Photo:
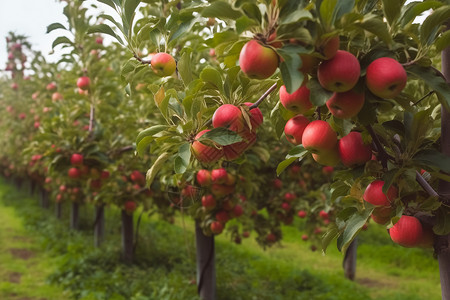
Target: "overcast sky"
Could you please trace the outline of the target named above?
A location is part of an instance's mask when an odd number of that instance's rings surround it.
[[[46,35],[46,28],[50,23],[58,22],[66,24],[66,19],[62,13],[64,5],[56,0],[0,0],[0,69],[4,69],[7,60],[6,43],[5,38],[10,31],[20,34],[25,35],[29,37],[29,41],[32,45],[32,49],[40,51],[45,55],[49,61],[56,61],[59,57],[57,54],[53,55],[48,55],[51,50],[51,45],[53,41],[60,33],[56,31]],[[86,4],[99,3],[94,0],[87,0]],[[101,2],[98,6],[105,7]]]

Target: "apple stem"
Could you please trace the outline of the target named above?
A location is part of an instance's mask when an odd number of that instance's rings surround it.
[[[277,86],[277,83],[274,83],[257,101],[252,105],[250,106],[250,110],[258,107],[262,102],[270,93],[274,91]]]
[[[321,109],[319,105],[316,110],[317,116],[317,120],[321,120]]]
[[[151,60],[148,61],[146,60],[141,59],[136,53],[133,53],[134,58],[138,60],[140,63],[145,64],[151,65],[149,64],[151,64]]]

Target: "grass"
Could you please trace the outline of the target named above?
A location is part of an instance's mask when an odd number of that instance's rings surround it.
[[[0,239],[2,247],[0,251],[0,299],[135,299],[196,299],[195,272],[194,224],[191,220],[178,217],[175,226],[151,217],[144,217],[140,229],[140,237],[136,255],[138,262],[130,267],[120,263],[120,227],[118,210],[107,209],[107,242],[99,249],[93,248],[92,227],[92,210],[88,205],[82,208],[82,224],[86,224],[79,233],[68,230],[67,208],[62,222],[54,219],[52,212],[38,208],[36,199],[31,198],[0,182],[0,218],[8,222],[1,222]],[[300,240],[300,232],[294,227],[302,227],[301,220],[296,220],[293,227],[285,227],[283,231],[284,239],[281,244],[266,250],[261,249],[252,238],[244,239],[241,245],[230,243],[227,235],[221,235],[216,238],[217,299],[315,299],[319,300],[362,299],[386,300],[397,299],[440,299],[439,273],[437,263],[430,250],[408,249],[393,245],[382,226],[370,225],[368,231],[361,233],[358,254],[356,283],[344,279],[342,268],[342,254],[331,245],[326,255],[310,251],[310,244]],[[10,249],[26,249],[34,253],[31,258],[25,260],[12,256]],[[11,272],[22,273],[20,283],[11,283]],[[51,286],[46,285],[46,280],[53,282]]]

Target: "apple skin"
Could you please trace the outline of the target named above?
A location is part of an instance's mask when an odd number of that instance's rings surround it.
[[[243,47],[240,53],[239,60],[239,64],[242,70],[248,77],[256,79],[264,79],[268,78],[274,74],[277,68],[279,63],[279,59],[277,53],[273,49],[264,46],[256,40],[249,40]]]
[[[317,74],[320,85],[329,91],[338,92],[343,92],[351,90],[355,86],[359,79],[360,75],[360,65],[358,60],[352,53],[342,50],[338,50],[336,54],[332,59],[324,61],[319,65]]]
[[[307,215],[306,211],[302,210],[298,211],[298,214],[297,214],[299,218],[305,218]]]
[[[195,136],[195,137],[191,147],[191,150],[196,159],[201,162],[207,164],[211,164],[215,162],[216,162],[223,157],[223,150],[219,148],[213,147],[215,146],[210,146],[203,144],[197,140],[204,134],[210,130],[206,129],[201,131]]]
[[[228,173],[225,168],[220,168],[218,169],[213,169],[211,172],[211,179],[212,183],[220,184],[224,184],[227,181],[228,177]]]
[[[81,173],[79,169],[74,167],[68,170],[68,176],[73,179],[77,179],[81,177],[82,174]]]
[[[338,93],[335,92],[332,96],[326,103],[327,106],[333,116],[339,119],[349,119],[357,115],[361,110],[363,106],[365,101],[365,97],[363,93],[358,93],[352,89],[346,92]]]
[[[222,233],[224,228],[224,224],[218,221],[213,221],[210,225],[211,232],[216,235]]]
[[[324,55],[326,61],[334,57],[339,49],[340,44],[340,40],[339,36],[333,36],[328,38],[327,38],[320,41],[319,45],[316,47],[318,52]]]
[[[46,89],[49,91],[55,91],[57,87],[57,86],[55,82],[49,82],[51,83],[47,84]]]
[[[307,112],[312,107],[312,103],[310,101],[310,90],[304,85],[291,94],[288,93],[284,84],[280,88],[279,95],[281,104],[288,110],[292,111],[298,114],[303,114]]]
[[[382,98],[394,98],[403,90],[407,82],[407,75],[402,65],[394,59],[389,57],[384,57],[374,60],[368,67],[366,73],[366,84],[369,90],[375,95]]]
[[[267,233],[266,240],[269,243],[275,243],[277,240],[277,238],[275,234],[273,233],[269,233],[268,235]]]
[[[329,219],[329,214],[323,210],[322,209],[319,213],[319,217],[325,220],[325,219]]]
[[[84,160],[84,156],[81,154],[76,153],[72,154],[72,155],[70,159],[71,164],[77,166],[82,165]]]
[[[367,161],[371,160],[372,154],[371,146],[367,144],[364,144],[361,133],[354,131],[345,136],[340,139],[338,144],[339,154],[342,163],[347,167],[353,167],[359,165],[365,164]]]
[[[416,247],[421,243],[423,234],[423,230],[422,226],[420,222],[416,217],[410,216],[402,215],[398,222],[391,228],[389,229],[389,233],[392,241],[404,247]]]
[[[302,144],[302,137],[305,129],[308,125],[310,123],[308,119],[302,115],[298,115],[294,117],[290,119],[289,119],[285,126],[284,131],[286,139],[292,144],[294,145],[298,145]]]
[[[212,209],[216,207],[216,200],[213,195],[204,195],[201,200],[202,204],[202,206],[206,209]]]
[[[374,222],[381,225],[385,225],[387,223],[391,220],[391,214],[393,210],[393,208],[389,206],[383,206],[381,207],[376,207],[373,211],[371,217]]]
[[[243,141],[239,142],[229,145],[223,146],[223,150],[226,160],[230,161],[234,160],[238,158],[249,148],[256,142],[256,137],[257,139],[256,133],[252,132],[246,128],[238,134],[243,138]]]
[[[243,117],[240,108],[234,105],[230,104],[225,104],[217,108],[213,115],[212,120],[212,124],[214,128],[223,127],[227,128],[232,131],[239,132],[244,128],[244,122]]]
[[[134,170],[130,175],[130,179],[135,183],[142,185],[146,184],[145,183],[146,178],[145,177],[140,171],[136,170]]]
[[[216,213],[215,217],[217,221],[223,224],[224,223],[228,222],[230,219],[229,213],[228,212],[224,210],[221,210]]]
[[[55,92],[52,95],[52,102],[56,102],[63,99],[63,95],[61,93]]]
[[[196,177],[197,181],[200,186],[205,187],[210,186],[212,182],[211,173],[210,171],[205,169],[202,169],[197,172]]]
[[[167,53],[162,52],[154,55],[151,59],[151,67],[155,74],[161,77],[169,76],[173,74],[175,72],[176,68],[176,64],[175,60],[171,55]]]
[[[333,148],[328,150],[323,150],[318,153],[312,153],[312,156],[315,161],[321,165],[326,166],[333,167],[337,165],[340,161],[339,152],[337,146]]]
[[[256,130],[263,122],[263,116],[261,110],[257,107],[250,110],[249,109],[250,118],[250,122],[252,127],[251,130],[252,132],[256,132]],[[254,104],[250,102],[245,102],[244,104],[249,107],[250,107]]]
[[[322,152],[330,151],[336,148],[337,142],[337,134],[326,121],[320,120],[314,120],[308,124],[304,130],[302,138],[302,143],[305,149],[315,154],[319,154]]]
[[[302,61],[302,65],[299,69],[302,73],[307,74],[312,74],[313,72],[317,67],[320,62],[320,61],[318,58],[311,55],[305,54],[300,54],[300,57]]]
[[[392,201],[398,196],[398,192],[397,188],[391,185],[388,190],[386,195],[382,192],[382,188],[385,182],[381,180],[375,180],[368,185],[363,195],[363,199],[367,202],[377,206],[390,206]]]
[[[79,77],[77,81],[77,87],[82,90],[85,91],[89,89],[90,85],[90,78],[86,76],[81,76],[83,77]]]
[[[241,205],[237,204],[233,207],[233,208],[231,212],[231,215],[235,218],[237,218],[241,216],[242,214],[243,216],[244,211]]]
[[[227,195],[233,194],[235,190],[235,187],[222,184],[212,184],[211,189],[212,194],[216,197],[219,198],[221,198]]]

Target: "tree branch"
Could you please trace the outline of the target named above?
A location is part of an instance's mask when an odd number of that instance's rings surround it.
[[[366,125],[365,127],[368,131],[371,136],[374,143],[375,143],[376,149],[380,157],[381,162],[383,167],[386,168],[387,168],[387,161],[388,159],[395,160],[395,158],[388,154],[383,147],[379,138],[371,125]]]
[[[134,58],[140,62],[140,63],[145,64],[146,64],[150,65],[151,64],[151,60],[149,61],[141,59],[136,53],[133,53]]]
[[[269,94],[274,91],[277,86],[277,83],[274,83],[253,105],[252,104],[249,108],[250,110],[258,107]]]

